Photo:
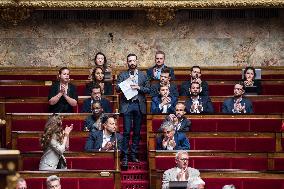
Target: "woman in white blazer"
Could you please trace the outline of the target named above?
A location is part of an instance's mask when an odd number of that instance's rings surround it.
[[[64,151],[69,148],[69,135],[73,128],[73,125],[69,126],[67,126],[63,131],[62,124],[62,118],[58,115],[52,115],[48,120],[45,126],[44,134],[43,135],[40,142],[44,152],[43,156],[41,158],[39,166],[39,170],[52,170],[57,169],[60,158],[63,162],[67,163],[66,162],[65,158],[63,155]],[[62,164],[61,167],[62,169]]]

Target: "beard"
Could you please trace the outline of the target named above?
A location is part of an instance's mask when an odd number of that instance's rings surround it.
[[[134,64],[130,64],[129,66],[128,64],[129,69],[136,69],[137,67],[138,66]]]

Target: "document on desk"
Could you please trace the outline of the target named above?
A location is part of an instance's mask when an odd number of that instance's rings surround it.
[[[133,81],[130,79],[126,79],[126,80],[118,84],[123,93],[127,100],[129,100],[138,94],[138,90],[137,89],[133,89],[132,90],[131,85],[134,85]]]

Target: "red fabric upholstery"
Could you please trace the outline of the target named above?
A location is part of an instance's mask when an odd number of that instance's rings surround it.
[[[6,103],[5,106],[5,112],[8,113],[48,113],[48,105],[49,107],[47,100],[46,103]]]
[[[44,127],[46,122],[45,118],[44,120],[33,119],[31,120],[12,120],[12,131],[44,131]],[[84,121],[82,120],[72,120],[64,119],[63,122],[63,126],[69,125],[73,124],[73,131],[81,131],[84,125]]]
[[[226,157],[191,157],[189,158],[193,159],[193,167],[197,169],[230,169],[231,165],[230,158]]]
[[[72,189],[79,189],[79,184],[78,179],[70,178],[61,178],[61,188]]]
[[[241,178],[201,178],[205,181],[206,185],[206,188],[211,189],[221,189],[224,185],[229,184],[233,184],[235,185],[237,189],[242,189],[242,180]],[[202,177],[202,173],[201,176]]]
[[[266,158],[232,158],[231,162],[232,164],[232,169],[239,169],[250,170],[259,171],[264,170],[268,170],[268,162]]]
[[[78,96],[86,96],[85,91],[85,85],[78,85],[77,88],[77,92]]]
[[[40,157],[26,157],[28,158],[24,158],[23,161],[23,170],[36,171],[39,169]],[[68,167],[69,169],[69,166]]]
[[[45,185],[46,179],[47,178],[28,178],[24,179],[26,180],[28,188],[31,189],[45,189],[46,187],[46,183]]]
[[[243,182],[243,189],[257,189],[261,188],[270,189],[284,189],[284,179],[265,179],[252,178],[248,179],[245,179]]]
[[[284,158],[274,158],[274,170],[283,171],[284,169]]]
[[[161,119],[153,119],[152,122],[152,130],[155,132],[157,132],[161,125],[161,123],[164,121]]]
[[[220,132],[242,132],[249,131],[249,120],[247,119],[219,119],[217,122],[217,131]]]
[[[191,120],[192,124],[192,131],[198,132],[209,131],[216,132],[217,130],[217,126],[216,128],[217,122],[217,120],[215,119],[193,119]]]
[[[229,96],[233,94],[233,91],[234,85],[223,85],[217,84],[219,85],[209,85],[209,95],[212,96]]]
[[[255,102],[253,103],[254,111],[255,113],[264,114],[269,112],[270,113],[280,113],[284,112],[284,102],[280,101],[258,101],[257,103]]]
[[[103,157],[71,157],[67,158],[67,162],[70,162],[71,166],[70,169],[76,169],[95,170],[115,170],[115,161],[113,158]]]
[[[21,152],[36,151],[40,151],[41,149],[39,138],[19,138],[17,141],[17,149],[21,151]]]
[[[73,137],[71,139],[70,137],[69,147],[70,145],[69,150],[72,151],[84,151],[84,149],[87,138]]]
[[[79,188],[77,189],[114,189],[115,183],[113,178],[83,178],[79,178]]]
[[[279,132],[281,130],[282,120],[280,119],[251,119],[250,122],[250,131],[265,132]]]
[[[256,152],[274,152],[275,150],[275,139],[271,138],[237,138],[236,141],[236,151]]]
[[[222,150],[235,151],[235,139],[233,138],[214,138],[206,137],[204,138],[194,138],[194,145],[192,145],[193,143],[191,142],[191,149],[194,150]]]
[[[262,85],[262,94],[265,95],[283,95],[284,93],[284,89],[283,85],[276,84],[274,85],[268,84],[270,85]]]

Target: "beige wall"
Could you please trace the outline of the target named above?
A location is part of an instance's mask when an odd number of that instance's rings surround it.
[[[224,19],[220,17],[218,11],[216,10],[212,19],[188,19],[188,11],[179,11],[174,20],[161,27],[147,20],[144,12],[135,12],[134,18],[122,20],[109,19],[105,15],[99,20],[46,20],[42,18],[42,13],[38,12],[34,13],[32,17],[16,26],[7,25],[2,23],[0,26],[0,66],[60,66],[65,65],[75,67],[90,66],[96,52],[101,51],[105,53],[109,62],[114,66],[119,66],[124,65],[125,58],[128,53],[135,53],[138,55],[140,66],[151,66],[154,62],[154,54],[156,50],[162,50],[166,52],[166,64],[170,66],[188,67],[192,65],[209,66],[244,66],[248,64],[256,66],[284,66],[284,9],[278,11],[278,16],[264,19],[256,18],[246,18]]]

